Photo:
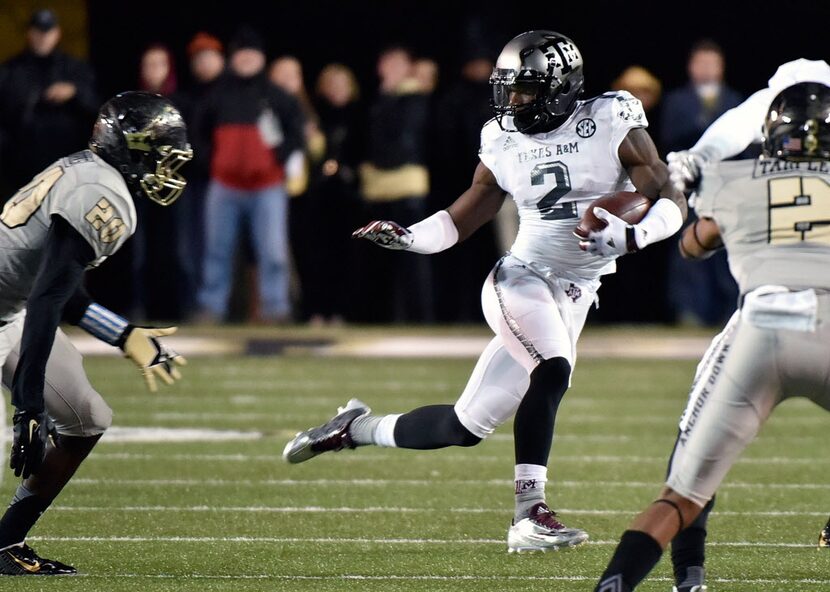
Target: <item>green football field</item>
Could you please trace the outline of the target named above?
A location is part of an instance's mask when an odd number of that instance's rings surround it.
[[[694,362],[581,359],[562,408],[550,464],[549,501],[566,523],[588,529],[592,542],[579,548],[547,554],[507,555],[504,539],[512,511],[512,438],[509,424],[476,448],[425,452],[370,448],[324,456],[298,466],[287,466],[280,456],[285,441],[297,431],[325,420],[350,396],[360,396],[378,412],[398,412],[424,404],[455,401],[474,360],[389,360],[291,356],[192,359],[184,382],[158,396],[146,394],[132,367],[117,358],[88,358],[86,364],[94,384],[107,396],[119,427],[161,427],[186,437],[190,428],[205,430],[202,441],[103,441],[32,534],[31,542],[41,554],[75,564],[82,574],[77,577],[0,581],[0,588],[11,590],[154,590],[412,591],[591,590],[627,523],[657,492],[694,368]],[[711,523],[708,562],[710,591],[830,590],[830,553],[817,551],[814,541],[830,510],[826,437],[829,417],[804,401],[784,403],[724,485]],[[642,590],[671,590],[669,565],[664,559]],[[14,481],[6,469],[2,499],[10,497]]]

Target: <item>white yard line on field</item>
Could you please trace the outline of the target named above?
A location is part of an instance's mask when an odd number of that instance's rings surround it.
[[[569,582],[596,581],[597,575],[544,576],[488,575],[472,575],[394,574],[372,575],[350,574],[313,575],[262,574],[200,574],[196,573],[176,574],[139,574],[135,573],[105,574],[79,574],[73,578],[79,577],[95,579],[171,579],[184,580],[193,579],[216,580],[264,580],[287,581],[459,581],[534,581]],[[807,578],[798,579],[730,578],[707,577],[707,582],[746,584],[788,584],[825,585],[830,584],[830,580]],[[670,577],[648,577],[648,581],[663,582],[673,581]]]
[[[319,355],[376,358],[477,358],[492,338],[486,335],[381,335],[376,337],[347,338],[329,346],[316,346],[311,343],[304,347]],[[656,334],[642,332],[633,338],[629,335],[586,334],[579,341],[579,355],[583,358],[611,358],[624,359],[635,358],[696,360],[703,354],[711,339],[706,336]],[[235,335],[212,337],[178,335],[166,338],[166,343],[186,357],[191,357],[244,354],[248,337]],[[73,332],[71,338],[76,348],[84,355],[101,356],[120,356],[120,351],[88,335]],[[279,336],[274,336],[273,341],[279,341]]]
[[[469,539],[465,538],[455,539],[405,538],[331,537],[266,537],[244,536],[216,537],[162,536],[39,536],[26,539],[35,541],[72,542],[137,543],[158,542],[193,543],[273,543],[296,544],[302,543],[321,544],[374,544],[387,545],[391,544],[410,545],[460,545],[505,544],[504,539]],[[711,541],[706,544],[713,547],[750,547],[773,548],[813,548],[816,544],[800,543],[770,543],[754,541]],[[589,541],[588,545],[609,546],[618,544],[618,540]]]
[[[513,486],[513,480],[497,479],[471,480],[453,479],[312,479],[305,480],[283,479],[266,479],[262,480],[236,479],[112,479],[78,478],[71,481],[76,485],[92,485],[96,486],[107,485],[120,486],[129,485],[152,486],[191,486],[195,485],[210,486],[256,487],[279,486],[339,485],[356,486],[403,485],[408,486],[454,485],[475,486]],[[720,489],[791,490],[830,490],[830,483],[775,483],[727,482],[722,485]],[[658,481],[612,481],[567,480],[556,482],[556,486],[562,488],[579,488],[594,487],[617,488],[656,488],[660,485]]]
[[[227,454],[160,454],[120,452],[116,453],[94,453],[91,459],[102,460],[131,461],[135,460],[144,461],[161,460],[227,462],[284,462],[278,454],[265,455]],[[602,463],[663,464],[667,463],[667,458],[662,456],[587,455],[553,455],[552,462]],[[749,464],[816,465],[830,463],[830,458],[820,457],[811,458],[801,457],[759,457],[738,459],[738,464]],[[455,453],[443,453],[439,459],[443,461],[486,462],[504,461],[506,456]],[[391,458],[396,453],[386,454],[374,452],[370,455],[360,455],[345,457],[338,457],[338,460],[361,460],[374,462],[378,460]]]
[[[51,511],[85,513],[108,512],[127,512],[148,513],[152,512],[197,513],[343,513],[351,514],[370,513],[445,513],[478,514],[492,513],[497,514],[509,512],[509,508],[454,507],[450,508],[428,508],[381,506],[359,507],[288,506],[168,506],[148,505],[146,506],[53,506]],[[713,511],[713,515],[729,517],[824,517],[829,513],[826,509],[811,511]],[[597,516],[632,516],[640,510],[584,509],[557,508],[558,513],[563,514]]]

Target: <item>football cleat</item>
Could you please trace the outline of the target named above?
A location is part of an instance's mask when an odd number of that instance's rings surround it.
[[[76,568],[54,560],[42,558],[27,544],[23,544],[10,547],[0,551],[0,574],[5,575],[70,575],[78,573]]]
[[[671,592],[707,592],[708,588],[704,585],[696,585],[691,587],[683,587],[679,588],[674,585]]]
[[[584,530],[567,527],[556,519],[556,513],[550,510],[545,503],[538,503],[531,508],[529,516],[512,524],[507,533],[508,552],[513,553],[554,550],[580,545],[588,540],[589,536]]]
[[[818,548],[830,548],[830,519],[824,527],[820,532],[819,537],[818,544]]]
[[[283,457],[287,462],[295,464],[306,461],[324,452],[356,448],[349,433],[349,427],[355,419],[371,412],[369,407],[357,399],[352,399],[343,407],[339,407],[337,415],[324,424],[296,434],[294,438],[286,444],[283,453]]]

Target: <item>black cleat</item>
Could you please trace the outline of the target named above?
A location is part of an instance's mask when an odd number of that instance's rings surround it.
[[[283,457],[287,462],[295,464],[308,460],[324,452],[355,448],[354,444],[349,433],[349,427],[354,420],[370,412],[370,408],[357,399],[351,399],[344,407],[338,408],[338,414],[324,424],[297,434],[284,448]]]
[[[76,568],[54,560],[42,558],[27,544],[24,543],[18,546],[13,546],[0,551],[0,575],[72,575],[77,573]]]
[[[830,548],[830,519],[824,527],[820,532],[818,542],[818,548]]]

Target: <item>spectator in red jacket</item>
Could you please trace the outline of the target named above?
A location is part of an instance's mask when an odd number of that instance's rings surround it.
[[[233,262],[240,231],[248,233],[257,261],[261,320],[268,322],[284,321],[290,317],[287,229],[287,196],[284,188],[286,159],[294,150],[302,148],[304,119],[297,101],[268,81],[265,75],[264,41],[252,28],[242,28],[229,44],[229,72],[216,83],[197,110],[193,133],[197,149],[210,154],[210,181],[206,198],[205,224],[206,228],[205,260],[202,285],[198,296],[203,318],[219,320],[226,316],[233,272]]]

